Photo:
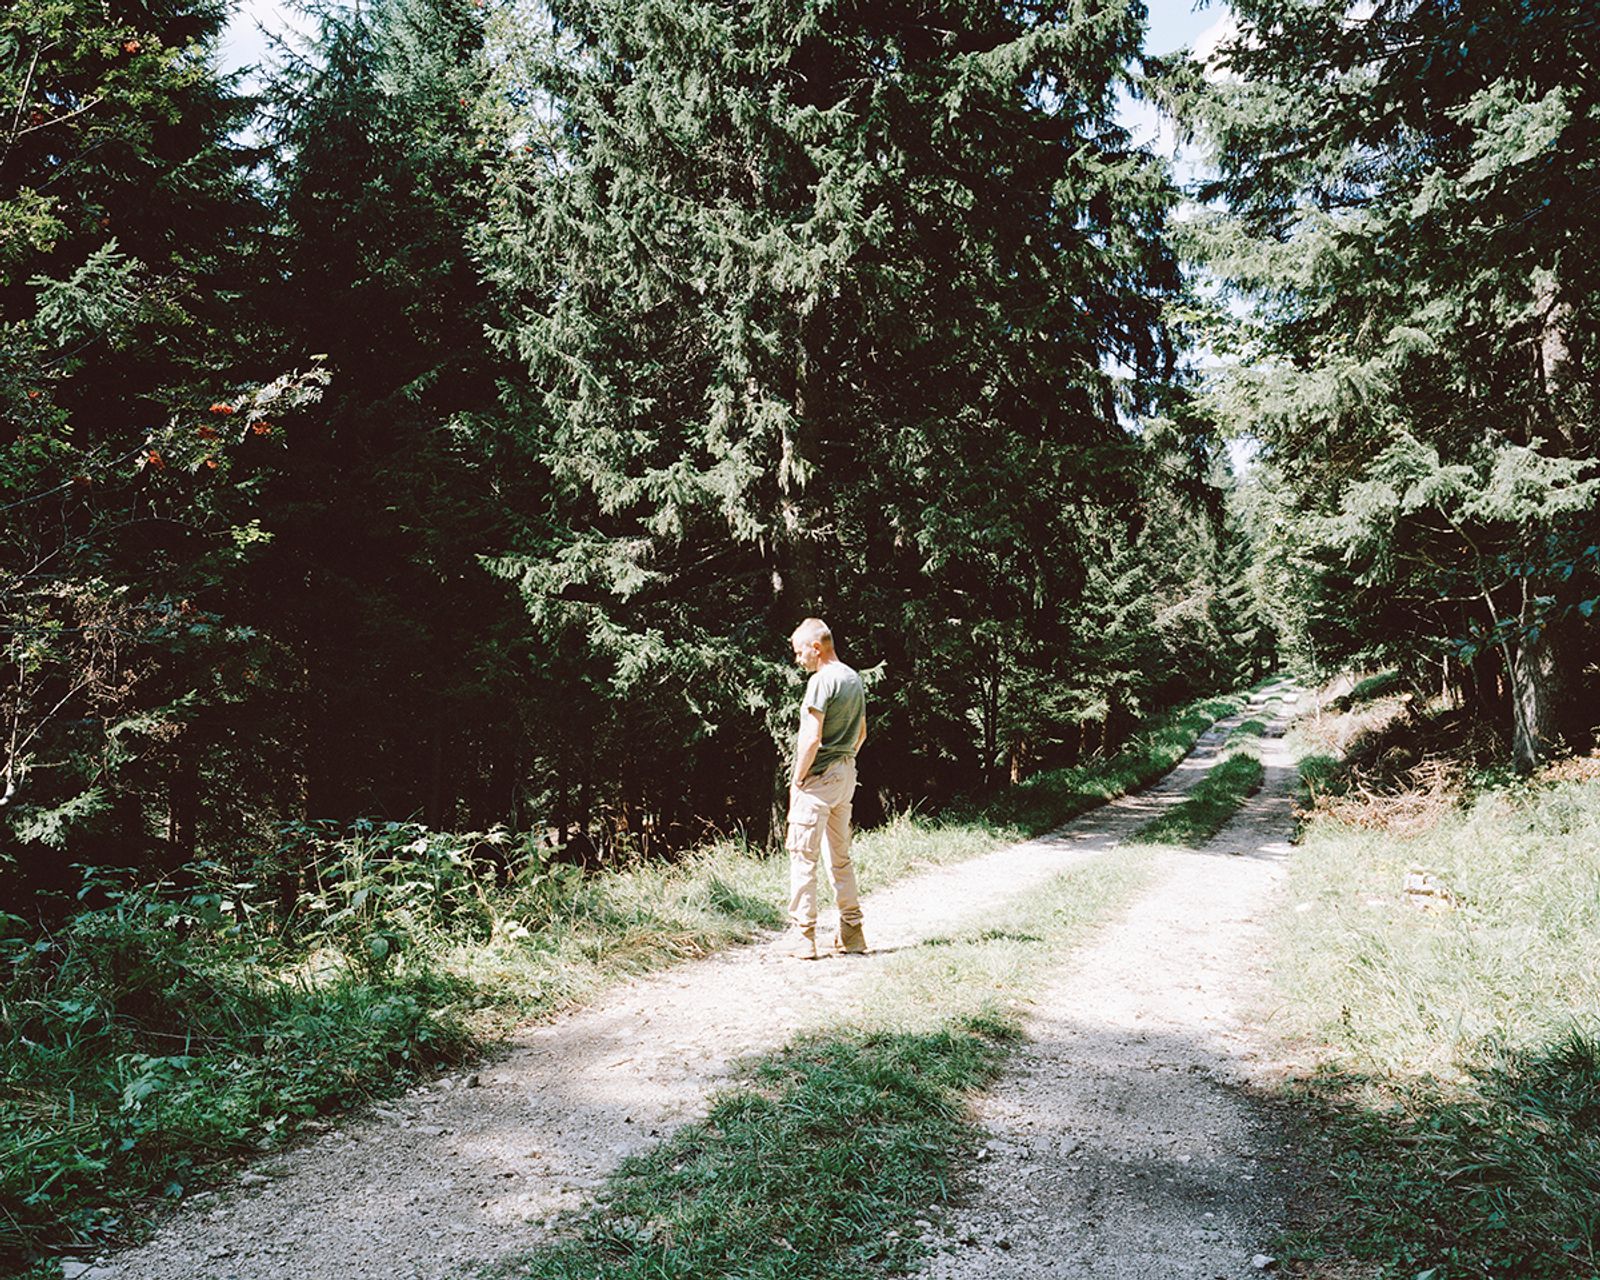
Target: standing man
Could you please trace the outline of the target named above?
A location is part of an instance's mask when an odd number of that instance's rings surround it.
[[[863,686],[859,674],[837,658],[829,628],[819,618],[807,618],[791,635],[794,658],[810,675],[802,705],[791,784],[786,844],[791,862],[789,913],[793,932],[786,953],[804,959],[816,959],[815,931],[817,916],[816,881],[819,852],[825,844],[840,920],[833,948],[847,954],[866,954],[855,874],[850,859],[852,799],[856,784],[856,757],[866,737]]]

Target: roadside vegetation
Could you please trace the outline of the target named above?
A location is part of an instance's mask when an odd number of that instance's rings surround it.
[[[573,1006],[620,979],[752,938],[780,922],[784,862],[738,841],[720,841],[671,864],[652,862],[590,874],[494,833],[455,836],[405,824],[362,824],[343,832],[300,826],[284,832],[308,874],[287,911],[260,883],[223,878],[215,866],[188,867],[185,881],[128,887],[97,875],[84,892],[98,902],[43,939],[0,938],[7,974],[0,1011],[0,1256],[12,1266],[46,1250],[86,1248],[128,1232],[146,1211],[203,1183],[220,1157],[276,1148],[308,1120],[396,1091],[420,1076],[468,1058],[507,1026]],[[992,806],[945,818],[904,815],[857,837],[856,852],[863,887],[876,888],[918,869],[957,861],[1052,826],[1165,773],[1214,719],[1239,707],[1239,699],[1200,701],[1153,721],[1108,760],[1031,780],[1022,806],[1005,794]]]
[[[1268,727],[1264,720],[1253,718],[1236,726],[1230,733],[1220,758],[1185,799],[1141,828],[1135,838],[1152,843],[1168,843],[1198,846],[1220,831],[1247,798],[1260,788],[1265,772],[1260,757],[1260,742]]]
[[[1281,1015],[1318,1068],[1296,1087],[1326,1140],[1333,1210],[1320,1205],[1293,1241],[1293,1254],[1306,1263],[1407,1280],[1483,1276],[1593,1277],[1600,1267],[1600,935],[1600,759],[1575,758],[1519,780],[1448,713],[1409,715],[1388,695],[1365,708],[1371,722],[1339,765],[1326,748],[1346,727],[1331,719],[1305,747],[1321,760],[1278,938]]]

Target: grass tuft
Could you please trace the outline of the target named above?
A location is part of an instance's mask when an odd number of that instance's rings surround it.
[[[854,1278],[865,1272],[904,1271],[918,1254],[915,1234],[884,1225],[908,1223],[947,1193],[953,1162],[974,1140],[964,1122],[963,1097],[997,1073],[1011,1028],[991,1020],[960,1022],[926,1033],[858,1032],[804,1039],[756,1067],[752,1087],[722,1096],[703,1123],[688,1127],[641,1158],[629,1160],[614,1180],[605,1210],[587,1217],[574,1238],[528,1259],[515,1273],[531,1280],[614,1280],[644,1276],[696,1280],[715,1275]]]

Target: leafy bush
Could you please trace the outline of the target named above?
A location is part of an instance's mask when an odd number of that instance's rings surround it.
[[[228,1151],[269,1147],[284,1137],[295,1120],[391,1090],[396,1083],[467,1053],[470,1041],[455,1010],[462,986],[418,962],[390,973],[378,984],[361,970],[341,965],[317,971],[265,962],[279,944],[223,885],[177,892],[165,885],[122,891],[102,882],[91,887],[107,904],[81,912],[50,937],[0,939],[6,979],[0,1001],[0,1260],[15,1263],[41,1246],[89,1246],[120,1230],[131,1206],[155,1190],[178,1196],[202,1163]]]

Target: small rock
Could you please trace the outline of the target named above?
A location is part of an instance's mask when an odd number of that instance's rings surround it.
[[[463,1082],[465,1088],[475,1088],[480,1087],[480,1078],[477,1073],[473,1073],[466,1076]]]
[[[262,1174],[251,1171],[247,1171],[240,1175],[239,1183],[244,1186],[264,1186],[270,1184],[270,1179]]]
[[[1268,1271],[1276,1269],[1278,1262],[1276,1258],[1265,1254],[1257,1254],[1252,1259],[1252,1268],[1261,1271]]]
[[[443,1135],[446,1131],[443,1126],[432,1124],[414,1126],[414,1132],[420,1135],[434,1137]]]
[[[87,1273],[93,1269],[88,1263],[68,1258],[61,1263],[61,1273],[63,1280],[81,1280]]]

